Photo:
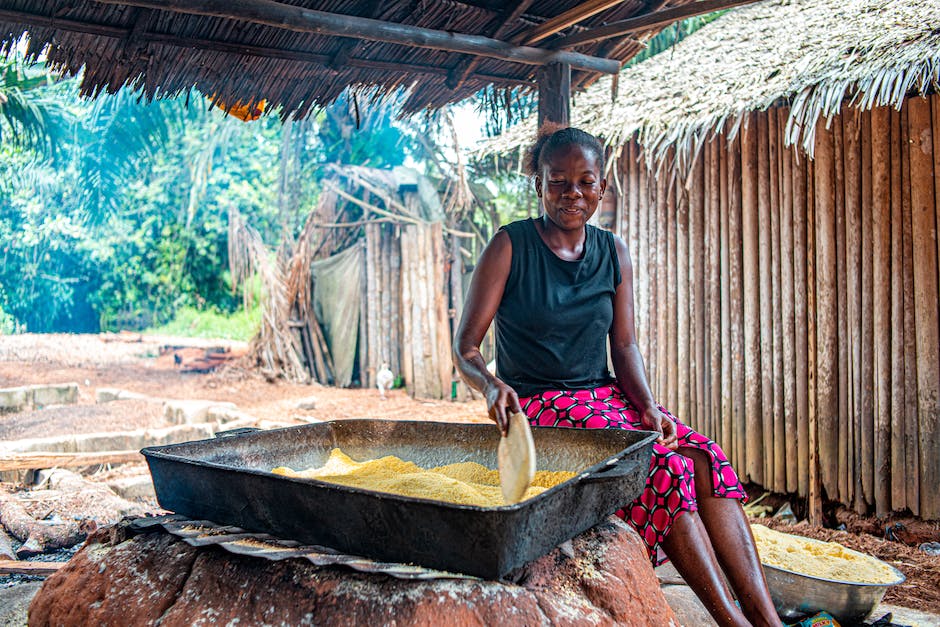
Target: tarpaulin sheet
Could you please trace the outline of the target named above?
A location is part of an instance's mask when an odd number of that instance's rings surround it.
[[[357,355],[356,350],[359,333],[361,294],[361,278],[364,255],[364,242],[360,241],[344,251],[326,259],[314,261],[311,265],[313,288],[312,298],[315,315],[322,327],[333,360],[335,385],[345,387],[350,386]]]

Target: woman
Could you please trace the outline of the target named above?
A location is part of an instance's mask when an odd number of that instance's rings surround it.
[[[508,224],[496,234],[481,255],[470,286],[455,345],[455,363],[466,380],[486,397],[489,414],[505,434],[509,412],[524,412],[532,425],[584,428],[646,429],[659,432],[646,487],[636,501],[617,513],[635,527],[646,544],[655,566],[669,558],[720,625],[781,625],[769,595],[748,523],[739,501],[747,496],[719,446],[681,423],[654,402],[636,342],[633,309],[632,264],[624,240],[587,224],[605,193],[603,147],[595,137],[579,129],[567,128],[542,135],[530,151],[529,167],[544,211],[542,217]],[[497,376],[490,374],[478,347],[492,321],[496,322]],[[739,609],[722,577],[722,568],[739,600]],[[615,377],[607,368],[607,338]]]

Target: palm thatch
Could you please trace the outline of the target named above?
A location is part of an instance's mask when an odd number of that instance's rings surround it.
[[[650,164],[661,164],[671,148],[676,148],[677,165],[688,165],[710,135],[724,132],[733,138],[748,112],[765,109],[777,103],[791,107],[785,135],[789,144],[800,144],[811,156],[816,122],[821,116],[829,118],[847,106],[868,109],[879,106],[899,107],[908,94],[936,90],[940,73],[940,3],[935,0],[772,0],[733,10],[693,34],[668,51],[624,71],[619,75],[619,94],[611,103],[612,79],[602,79],[580,96],[572,110],[572,123],[602,135],[607,143],[618,148],[635,136],[645,150]],[[483,148],[488,153],[509,152],[532,140],[535,122],[530,118]]]

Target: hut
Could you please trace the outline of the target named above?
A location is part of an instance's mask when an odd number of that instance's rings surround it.
[[[603,134],[613,153],[608,177],[618,196],[599,220],[628,241],[637,271],[634,285],[638,336],[654,392],[681,417],[715,437],[747,478],[772,490],[803,495],[817,513],[823,498],[877,514],[907,510],[928,519],[940,518],[940,343],[938,339],[938,229],[940,225],[940,4],[929,0],[775,0],[733,10],[663,53],[592,86],[572,107],[572,123]],[[488,149],[507,153],[530,141],[536,123],[530,120],[497,139]]]

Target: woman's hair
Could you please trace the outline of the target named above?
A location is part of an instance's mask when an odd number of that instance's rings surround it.
[[[526,172],[530,175],[536,175],[540,173],[547,160],[557,149],[571,145],[578,145],[584,150],[594,152],[599,170],[603,175],[604,169],[604,148],[600,141],[593,135],[577,128],[562,126],[546,122],[540,129],[536,141],[527,151],[524,165]]]

